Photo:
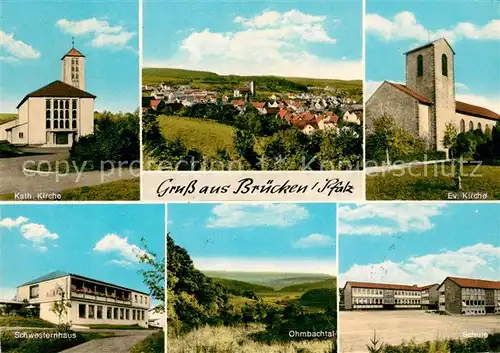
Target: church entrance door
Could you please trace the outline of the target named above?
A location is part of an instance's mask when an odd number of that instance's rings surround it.
[[[57,131],[55,138],[56,136],[56,145],[68,145],[69,140],[68,137],[68,133],[58,132]]]

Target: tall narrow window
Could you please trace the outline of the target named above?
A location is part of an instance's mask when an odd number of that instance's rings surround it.
[[[417,58],[417,76],[419,76],[419,77],[423,76],[423,57],[422,55],[418,55]]]
[[[482,130],[482,127],[480,121],[477,126],[477,129]]]
[[[446,54],[442,54],[441,60],[442,62],[442,75],[447,76],[448,76],[448,63]]]
[[[473,124],[473,123],[471,120],[469,123],[469,131],[473,131],[473,127],[474,129]]]

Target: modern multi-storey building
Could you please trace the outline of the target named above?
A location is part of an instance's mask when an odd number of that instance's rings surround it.
[[[473,315],[500,314],[500,281],[492,281],[475,279],[452,277],[447,277],[439,287],[439,310],[455,314]]]
[[[422,309],[427,310],[434,310],[438,309],[438,301],[439,297],[438,290],[439,284],[430,284],[432,285],[428,285],[421,287],[421,303]]]
[[[422,291],[425,290],[429,292],[433,291],[434,285],[437,289],[437,284],[421,287],[414,285],[385,284],[381,283],[354,282],[348,281],[344,287],[344,293],[345,309],[350,310],[375,309],[422,309]],[[426,296],[428,302],[432,296],[435,301],[435,306],[437,306],[437,290],[436,295]],[[430,301],[425,304],[430,306]]]
[[[146,293],[97,280],[66,272],[56,271],[25,283],[17,287],[16,301],[28,300],[31,305],[39,308],[40,318],[53,323],[59,323],[59,318],[51,309],[54,303],[63,297],[65,302],[70,304],[67,315],[62,318],[64,322],[70,322],[75,325],[106,324],[112,324],[148,326],[148,310],[150,306],[150,296]]]

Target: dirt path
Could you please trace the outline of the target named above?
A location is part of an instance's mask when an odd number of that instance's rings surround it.
[[[48,154],[11,158],[0,159],[0,194],[19,193],[32,193],[45,192],[49,193],[56,192],[60,192],[65,189],[95,185],[125,179],[130,179],[138,176],[139,170],[121,169],[117,169],[103,172],[97,171],[78,173],[61,174],[57,175],[53,173],[42,173],[42,174],[23,171],[27,163],[32,165],[38,161],[49,161],[64,160],[69,156],[69,152],[65,150],[42,150]]]
[[[128,353],[133,346],[155,332],[151,330],[115,330],[114,333],[118,336],[114,337],[93,340],[60,352],[61,353],[87,353],[91,352],[106,353]],[[103,331],[110,332],[110,330],[105,330]],[[98,330],[94,330],[92,331],[98,332]]]

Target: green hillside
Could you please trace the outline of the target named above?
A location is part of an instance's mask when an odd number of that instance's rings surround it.
[[[214,281],[221,284],[228,289],[232,291],[252,291],[256,293],[261,293],[272,292],[275,290],[271,287],[265,286],[257,284],[250,283],[242,281],[227,279],[215,277],[211,277]]]
[[[332,276],[320,274],[308,274],[286,273],[270,273],[248,272],[214,271],[204,271],[205,274],[210,277],[215,277],[251,283],[269,287],[271,287],[275,290],[282,290],[282,288],[298,284],[304,284],[317,282],[330,279],[334,279]],[[307,289],[318,288],[316,287],[312,287]]]
[[[182,138],[188,148],[200,150],[204,155],[211,156],[216,156],[219,149],[227,150],[230,153],[234,153],[233,140],[234,127],[203,119],[159,115],[158,120],[162,134],[168,139],[172,139],[178,137]]]
[[[17,114],[15,113],[0,113],[0,124],[2,124],[16,119],[17,118]]]
[[[327,309],[328,307],[335,308],[337,304],[336,301],[336,288],[332,288],[328,289],[316,289],[310,290],[303,294],[298,301],[301,305],[311,307],[322,309]]]
[[[335,278],[331,278],[320,281],[312,282],[303,283],[305,282],[295,284],[281,288],[280,291],[285,292],[305,292],[310,290],[319,289],[336,289],[337,283]]]
[[[290,91],[294,92],[307,90],[307,86],[316,86],[323,87],[328,86],[340,89],[362,89],[362,80],[356,80],[323,79],[315,78],[291,77],[265,76],[249,76],[227,75],[219,75],[213,72],[166,68],[143,68],[142,75],[143,84],[158,84],[162,82],[169,84],[188,84],[196,88],[211,89],[221,91],[230,91],[239,85],[252,80],[256,82],[257,90],[261,92],[286,92]]]

